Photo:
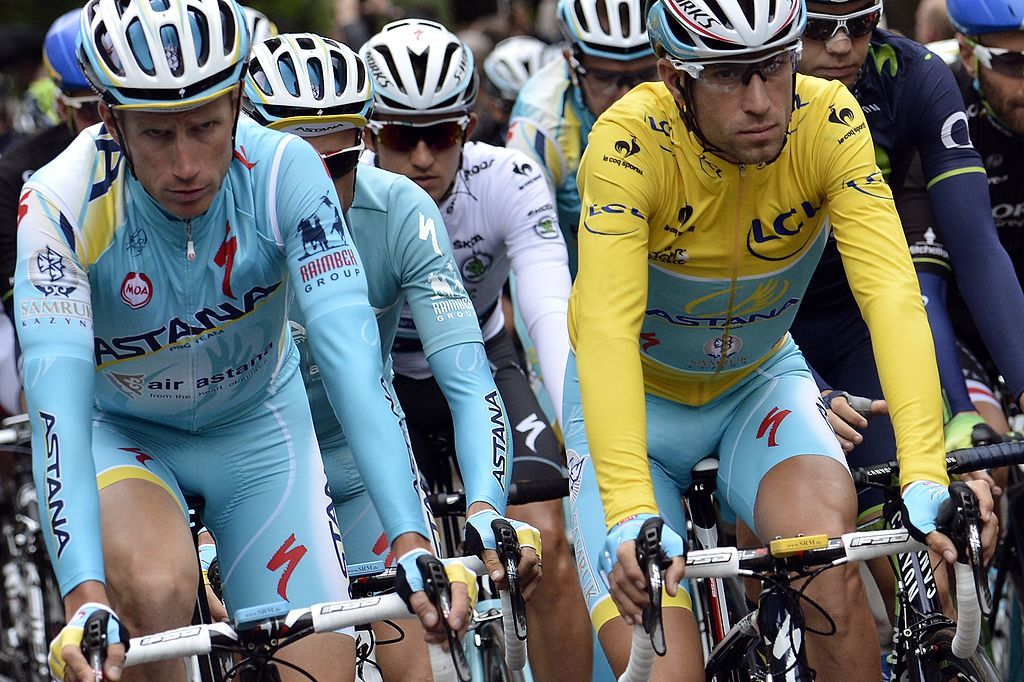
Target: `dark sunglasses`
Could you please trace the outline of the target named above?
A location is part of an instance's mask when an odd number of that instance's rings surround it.
[[[433,152],[448,149],[462,141],[469,118],[464,116],[456,120],[443,121],[427,125],[416,125],[405,123],[387,123],[375,122],[370,124],[370,128],[379,143],[390,149],[401,152],[413,151],[422,140]]]
[[[570,66],[579,77],[586,78],[592,87],[603,92],[617,91],[624,88],[631,89],[644,82],[654,82],[660,79],[656,66],[636,71],[624,72],[612,71],[587,67],[581,64],[573,55],[570,59]]]
[[[1018,78],[1024,78],[1024,52],[1012,51],[1005,48],[989,47],[968,38],[968,44],[972,47],[973,53],[981,65],[1003,75]]]
[[[882,15],[883,7],[878,5],[845,15],[835,15],[808,13],[808,18],[803,35],[805,39],[817,41],[828,41],[841,29],[845,30],[849,37],[854,39],[863,37],[868,35],[877,27]]]

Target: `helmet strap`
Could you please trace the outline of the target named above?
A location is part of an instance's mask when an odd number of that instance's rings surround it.
[[[113,121],[113,125],[114,131],[118,139],[122,154],[126,160],[129,171],[137,178],[132,157],[129,150],[127,140],[123,128],[118,120],[116,110],[113,106],[108,105]]]

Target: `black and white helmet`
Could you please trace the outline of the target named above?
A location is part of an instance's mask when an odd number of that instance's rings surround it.
[[[437,22],[415,19],[390,23],[363,45],[360,52],[370,71],[373,82],[376,113],[394,115],[463,113],[472,109],[478,92],[478,83],[472,50],[456,36]]]

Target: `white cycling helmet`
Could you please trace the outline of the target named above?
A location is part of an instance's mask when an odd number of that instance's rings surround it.
[[[560,56],[559,51],[550,49],[550,46],[535,38],[524,36],[516,36],[500,41],[483,62],[484,73],[489,82],[504,100],[515,100],[519,91],[531,75],[547,63]]]
[[[243,75],[250,45],[243,12],[235,0],[89,0],[83,9],[81,17],[81,40],[78,57],[87,78],[108,104],[122,108],[155,109],[170,111],[189,109],[203,104],[222,94],[239,82]]]
[[[398,21],[389,24],[362,46],[360,53],[369,68],[374,85],[376,113],[392,115],[465,113],[472,109],[477,95],[478,83],[472,51],[460,39],[436,22],[415,19]]]
[[[798,41],[806,23],[806,9],[804,0],[648,0],[647,27],[655,53],[660,57],[667,57],[682,61],[725,60],[739,56],[783,48]]]
[[[566,39],[578,50],[584,54],[614,60],[631,60],[651,55],[651,50],[645,23],[644,0],[559,0],[557,15],[559,26]]]
[[[265,126],[305,136],[320,135],[347,129],[366,127],[373,102],[373,94],[366,66],[360,57],[348,47],[332,39],[306,33],[302,34],[283,34],[254,45],[245,82],[245,96],[243,108],[249,116]]]
[[[247,28],[250,38],[250,42],[253,46],[267,39],[278,35],[278,29],[275,23],[270,20],[265,14],[257,10],[247,6],[241,6],[245,15]]]

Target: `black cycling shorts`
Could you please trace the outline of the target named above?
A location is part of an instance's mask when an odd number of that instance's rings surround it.
[[[513,435],[513,457],[512,482],[565,478],[567,473],[562,450],[531,387],[528,376],[519,359],[511,336],[504,329],[484,344],[498,390],[502,398]],[[452,485],[452,468],[454,464],[454,427],[447,403],[435,378],[414,379],[395,374],[393,384],[405,413],[411,442],[419,468],[427,478],[431,488],[436,490],[445,489]]]

